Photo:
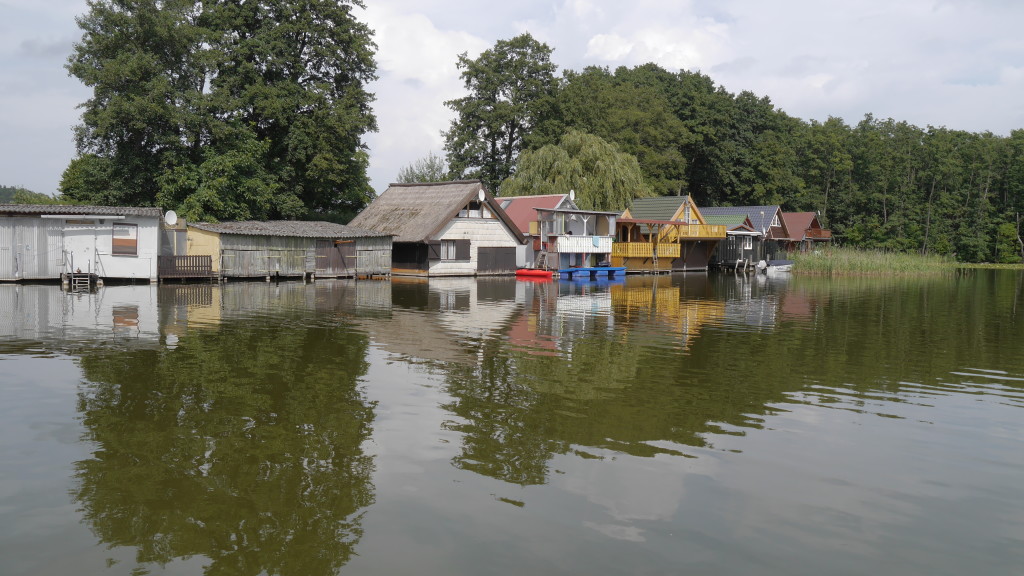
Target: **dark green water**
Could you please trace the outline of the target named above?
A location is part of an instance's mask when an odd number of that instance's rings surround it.
[[[65,295],[53,286],[0,286],[0,574],[208,574],[212,575],[453,574],[823,574],[1018,575],[1024,572],[1024,274],[981,271],[928,280],[765,278],[706,275],[633,278],[611,285],[521,283],[510,279],[347,282],[107,287],[92,295]]]

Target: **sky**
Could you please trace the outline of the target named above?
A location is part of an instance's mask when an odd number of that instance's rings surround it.
[[[553,49],[552,59],[560,70],[580,70],[587,66],[630,67],[652,62],[670,71],[700,71],[733,94],[746,90],[769,98],[777,108],[806,121],[839,117],[852,126],[869,114],[912,124],[1005,135],[1024,126],[1024,2],[1015,0],[657,0],[366,0],[366,7],[354,13],[375,31],[379,79],[369,86],[380,131],[368,135],[371,186],[379,193],[395,180],[400,169],[432,153],[443,155],[443,133],[454,117],[443,102],[466,95],[456,64],[459,53],[475,57],[498,41],[527,32]],[[67,74],[64,65],[81,32],[74,19],[88,10],[86,0],[0,0],[0,183],[55,195],[62,173],[75,154],[72,129],[80,120],[80,106],[90,95],[89,89]]]

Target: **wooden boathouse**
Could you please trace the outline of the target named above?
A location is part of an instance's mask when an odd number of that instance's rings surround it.
[[[617,221],[616,242],[613,246],[612,261],[613,266],[626,266],[628,273],[652,273],[707,270],[710,256],[719,242],[726,238],[725,226],[708,224],[689,195],[636,199]]]
[[[186,255],[176,255],[176,277],[200,277],[207,274],[224,279],[287,277],[369,277],[390,275],[392,235],[349,226],[319,221],[241,221],[214,223],[188,223]],[[188,267],[193,267],[195,276],[189,276]],[[206,270],[207,257],[210,268]]]

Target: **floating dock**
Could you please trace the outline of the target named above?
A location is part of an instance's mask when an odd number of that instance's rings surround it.
[[[568,268],[558,269],[559,278],[570,280],[588,279],[592,280],[614,278],[626,275],[626,267],[621,267],[603,266],[601,267],[588,267]]]

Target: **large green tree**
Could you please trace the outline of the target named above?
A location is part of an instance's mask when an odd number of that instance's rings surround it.
[[[371,193],[366,172],[368,158],[362,135],[377,128],[366,83],[376,78],[371,30],[353,16],[361,0],[274,0],[259,2],[176,0],[92,0],[88,12],[77,20],[84,34],[68,60],[68,72],[93,89],[93,96],[83,104],[82,122],[76,129],[77,156],[65,171],[60,188],[66,198],[82,202],[123,205],[159,205],[177,209],[190,219],[246,219],[313,217],[344,221],[368,203]]]
[[[468,95],[444,103],[457,114],[444,136],[448,162],[452,176],[480,178],[492,191],[513,173],[516,161],[534,127],[551,112],[557,85],[555,74],[557,67],[550,61],[552,49],[527,33],[508,40],[501,40],[474,60],[464,53],[458,57],[458,65]]]
[[[544,194],[564,194],[574,189],[576,196],[576,202],[581,208],[592,210],[623,211],[636,197],[649,197],[655,195],[643,177],[643,173],[635,157],[620,151],[616,145],[608,142],[597,136],[570,129],[557,145],[548,145],[534,151],[527,151],[521,155],[516,173],[501,185],[502,196],[514,196]]]

